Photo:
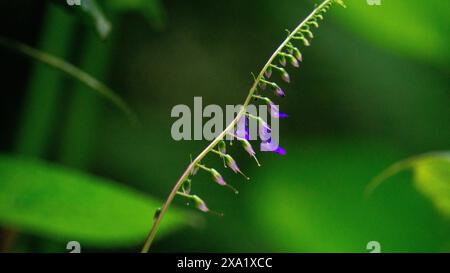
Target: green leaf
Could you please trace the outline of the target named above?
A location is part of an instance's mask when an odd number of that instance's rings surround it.
[[[32,58],[49,66],[57,69],[63,72],[82,83],[108,100],[123,112],[132,124],[140,124],[135,114],[123,99],[103,83],[84,71],[60,58],[51,54],[38,50],[20,42],[4,37],[0,36],[0,45],[11,50]]]
[[[152,223],[154,214],[161,202],[112,181],[34,159],[18,158],[0,155],[0,225],[9,227],[30,233],[59,240],[77,240],[83,245],[90,245],[98,247],[112,247],[138,245],[143,243]],[[181,227],[187,223],[188,215],[184,212],[175,208],[170,211],[162,223],[159,235],[164,235]]]
[[[443,213],[446,217],[450,218],[450,152],[436,152],[418,156],[395,163],[384,171],[370,183],[367,189],[369,193],[390,177],[406,169],[412,169],[414,172],[414,181],[417,189],[431,200],[437,209]]]

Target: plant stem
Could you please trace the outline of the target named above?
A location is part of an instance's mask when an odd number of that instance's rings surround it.
[[[142,249],[140,253],[148,253],[162,219],[167,211],[178,191],[184,182],[189,176],[193,168],[221,141],[228,132],[232,130],[241,118],[244,115],[253,95],[257,89],[259,83],[263,77],[266,70],[278,55],[286,46],[289,42],[296,34],[300,29],[302,27],[326,5],[335,0],[326,0],[314,9],[312,13],[305,18],[296,28],[293,32],[291,32],[288,36],[272,55],[266,63],[251,87],[243,105],[241,109],[234,120],[193,160],[176,183],[165,202],[149,233]]]

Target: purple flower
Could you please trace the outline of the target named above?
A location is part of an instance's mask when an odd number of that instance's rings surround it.
[[[244,116],[238,121],[237,126],[235,133],[238,137],[243,138],[247,140],[250,140],[249,125],[249,120],[247,116]]]
[[[280,155],[284,155],[287,153],[285,149],[277,144],[273,142],[271,138],[270,138],[266,141],[263,140],[263,142],[261,145],[261,150],[267,152],[267,151],[272,152],[274,152]]]
[[[269,102],[269,106],[271,111],[271,116],[274,118],[285,118],[289,116],[286,113],[280,112],[278,106],[273,103],[274,102]]]
[[[284,155],[288,152],[283,148],[284,147],[278,146],[278,148],[277,148],[272,152],[274,152],[280,155]]]

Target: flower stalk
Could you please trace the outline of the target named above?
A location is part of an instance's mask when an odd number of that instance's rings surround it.
[[[253,99],[253,95],[257,92],[263,80],[265,81],[264,76],[266,72],[280,55],[287,50],[292,50],[292,45],[291,41],[298,39],[302,40],[305,45],[309,45],[309,41],[301,32],[303,28],[311,23],[312,21],[317,22],[316,18],[330,8],[333,3],[337,3],[343,6],[343,0],[325,0],[313,10],[311,14],[306,17],[288,36],[275,51],[266,63],[263,68],[255,79],[250,89],[241,109],[238,113],[233,121],[191,162],[174,186],[166,200],[154,222],[152,227],[146,239],[141,252],[146,254],[149,250],[155,237],[156,233],[163,218],[183,184],[189,177],[192,172],[192,170],[203,165],[199,165],[202,159],[214,149],[224,138],[228,134],[232,132],[237,124],[246,114],[247,107]]]

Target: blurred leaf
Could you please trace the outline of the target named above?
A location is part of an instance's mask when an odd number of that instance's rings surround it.
[[[445,244],[450,242],[447,222],[436,214],[432,205],[411,187],[407,175],[395,177],[396,183],[391,183],[372,198],[365,200],[363,195],[367,179],[388,162],[401,156],[396,147],[374,142],[343,141],[317,142],[304,142],[300,147],[284,138],[283,147],[289,148],[287,156],[268,162],[264,160],[263,167],[252,180],[259,183],[248,202],[255,237],[267,244],[270,251],[297,252],[369,252],[365,247],[369,241],[380,241],[382,252],[427,252],[448,251]]]
[[[156,27],[160,27],[163,23],[165,15],[162,5],[160,0],[108,0],[107,4],[110,8],[119,12],[126,12],[130,11],[137,12],[143,15],[149,22],[153,23]]]
[[[5,37],[0,36],[0,45],[17,52],[32,58],[61,71],[72,77],[103,96],[120,109],[129,119],[134,125],[139,123],[135,115],[128,105],[119,96],[103,83],[84,71],[60,58],[50,54],[31,47],[27,45]]]
[[[371,192],[383,182],[390,177],[406,169],[410,169],[414,170],[414,177],[415,185],[419,191],[426,195],[443,214],[450,218],[450,152],[437,152],[418,156],[394,164],[380,174],[368,187],[368,192]]]
[[[348,10],[338,12],[341,22],[354,32],[381,47],[399,52],[405,55],[415,57],[427,62],[431,61],[440,64],[447,65],[449,57],[448,52],[448,45],[449,41],[448,28],[450,21],[448,14],[450,7],[448,1],[434,0],[425,1],[419,0],[397,1],[392,1],[382,0],[381,6],[370,6],[364,1],[347,1]]]
[[[36,160],[21,158],[16,158],[0,155],[0,224],[9,227],[39,235],[64,240],[76,240],[82,244],[102,247],[139,245],[143,242],[151,226],[154,212],[162,203],[117,183],[104,179]],[[188,216],[183,212],[174,208],[169,213],[162,223],[160,232],[164,234],[179,228],[188,222]]]

